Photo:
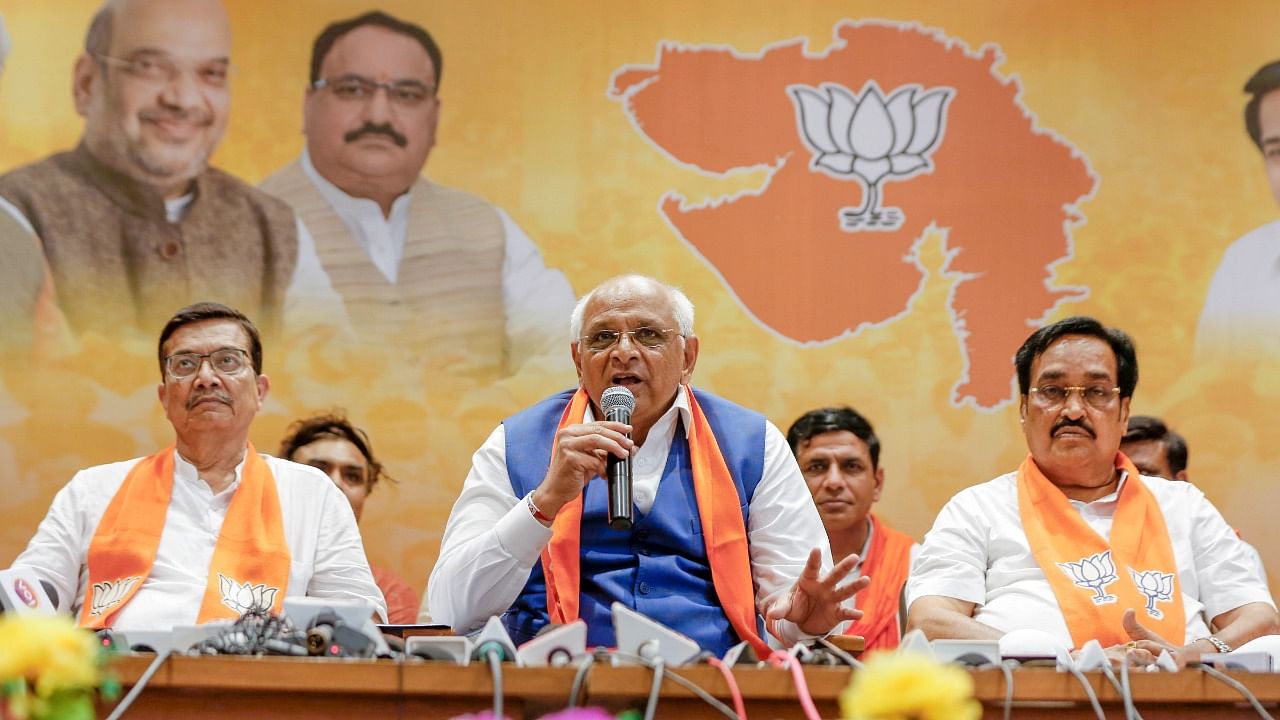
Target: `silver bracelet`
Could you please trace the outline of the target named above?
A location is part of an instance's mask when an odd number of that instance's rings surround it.
[[[1215,647],[1219,653],[1230,653],[1234,650],[1232,647],[1222,640],[1214,636],[1206,636],[1204,637],[1198,638],[1193,642],[1198,642],[1202,640],[1207,641]]]

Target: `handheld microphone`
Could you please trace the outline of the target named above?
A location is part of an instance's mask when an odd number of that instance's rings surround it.
[[[608,524],[612,529],[626,530],[633,526],[632,467],[631,457],[619,458],[610,453],[607,462],[608,503]],[[630,390],[621,386],[612,386],[604,390],[601,399],[601,407],[608,421],[630,424],[636,400]]]

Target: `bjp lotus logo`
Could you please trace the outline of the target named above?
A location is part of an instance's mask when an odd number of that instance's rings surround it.
[[[142,578],[135,576],[112,581],[93,583],[90,601],[90,614],[96,616],[101,616],[122,602],[128,595],[130,589]]]
[[[251,585],[247,582],[240,583],[220,573],[218,574],[222,604],[240,614],[255,609],[270,609],[273,605],[278,588],[267,586],[263,584]]]
[[[1106,593],[1104,588],[1118,580],[1110,550],[1106,551],[1084,558],[1077,562],[1056,563],[1079,587],[1093,590],[1096,594],[1091,598],[1096,606],[1116,602],[1118,597]]]
[[[1160,572],[1155,570],[1139,572],[1129,568],[1129,572],[1137,588],[1147,599],[1146,610],[1149,616],[1155,619],[1162,619],[1164,613],[1155,606],[1156,601],[1171,602],[1173,587],[1173,574]]]
[[[859,95],[836,83],[823,83],[819,90],[802,84],[787,87],[797,108],[799,131],[806,145],[814,155],[811,168],[840,179],[861,181],[865,189],[863,206],[841,208],[838,212],[843,230],[854,232],[862,230],[889,231],[898,229],[905,220],[900,208],[882,208],[880,185],[887,180],[902,180],[933,169],[930,157],[944,135],[946,105],[956,91],[948,87],[935,88],[923,93],[919,84],[898,87],[887,99],[874,81],[868,81]]]

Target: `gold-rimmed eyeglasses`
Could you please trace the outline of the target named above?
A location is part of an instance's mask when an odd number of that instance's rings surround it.
[[[1095,409],[1102,410],[1109,408],[1122,390],[1118,387],[1103,385],[1077,386],[1064,386],[1052,384],[1029,388],[1029,392],[1036,400],[1039,405],[1046,408],[1054,408],[1064,404],[1072,393],[1079,393],[1084,402]]]
[[[662,348],[675,337],[679,335],[679,330],[674,328],[666,329],[659,329],[646,326],[624,331],[605,329],[598,330],[588,335],[580,337],[579,341],[585,344],[590,351],[597,352],[602,352],[621,342],[623,337],[630,336],[633,342],[650,349],[658,349]]]

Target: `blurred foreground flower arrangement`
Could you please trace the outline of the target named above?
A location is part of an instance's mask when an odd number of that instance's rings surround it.
[[[971,677],[959,667],[944,665],[926,655],[908,652],[885,652],[872,655],[862,668],[855,671],[851,683],[840,695],[841,716],[849,720],[975,720],[981,716],[981,705],[973,698],[974,688]]]
[[[90,720],[94,717],[94,691],[102,681],[101,670],[105,654],[94,633],[78,628],[69,617],[26,614],[7,614],[0,617],[0,718],[7,720]]]

